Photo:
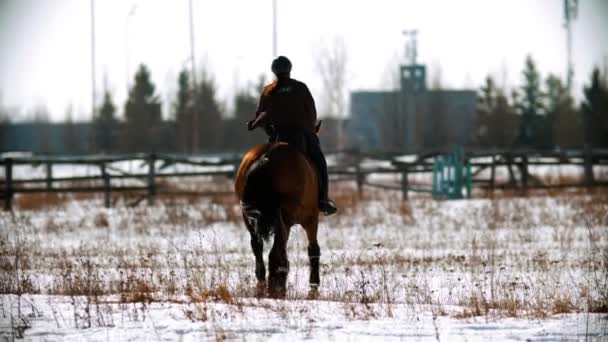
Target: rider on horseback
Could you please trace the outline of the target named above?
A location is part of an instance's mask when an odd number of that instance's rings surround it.
[[[272,63],[271,69],[277,79],[269,85],[265,86],[256,113],[255,119],[247,123],[250,131],[259,125],[263,125],[269,137],[269,141],[282,141],[287,142],[306,154],[316,166],[319,173],[319,209],[326,215],[334,214],[337,210],[333,201],[328,198],[328,177],[326,160],[321,150],[320,144],[315,128],[317,116],[314,100],[308,88],[303,82],[290,78],[290,74],[292,66],[290,60],[283,56],[279,56]]]

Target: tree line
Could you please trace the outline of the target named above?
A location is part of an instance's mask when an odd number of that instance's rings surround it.
[[[256,143],[265,141],[264,132],[247,132],[244,123],[252,117],[265,82],[263,78],[238,90],[235,95],[232,116],[227,116],[224,106],[218,99],[216,82],[208,72],[203,71],[194,83],[189,72],[182,70],[177,79],[177,90],[170,105],[170,113],[164,118],[162,114],[162,102],[151,79],[150,70],[141,64],[135,74],[126,102],[122,106],[122,118],[118,117],[119,105],[115,103],[111,93],[106,89],[91,123],[77,123],[72,120],[71,109],[67,110],[65,122],[57,124],[62,129],[53,131],[44,107],[35,109],[32,126],[38,142],[31,149],[40,153],[48,152],[51,140],[60,140],[64,153],[92,153],[169,152],[188,153],[244,150]],[[522,73],[522,82],[518,87],[509,90],[499,86],[492,76],[488,76],[478,91],[476,116],[471,134],[474,145],[484,148],[498,148],[505,149],[521,147],[540,148],[579,148],[585,146],[608,148],[608,74],[596,67],[583,85],[583,100],[577,105],[562,80],[557,76],[551,74],[543,78],[531,56],[527,56]],[[337,116],[325,123],[321,140],[331,148],[345,147],[342,143],[348,139],[349,130],[342,131],[348,122],[347,118]],[[8,111],[0,107],[0,152],[7,139],[6,131],[10,124]],[[432,132],[440,132],[449,122],[450,118],[434,113]],[[428,111],[441,112],[441,99],[433,98]],[[333,77],[324,88],[336,88],[335,83],[345,86],[339,77]],[[345,111],[345,104],[335,101],[334,111]],[[383,118],[375,118],[381,127]],[[328,59],[330,66],[334,64],[333,59]],[[437,140],[427,143],[438,144]]]
[[[474,134],[474,140],[477,145],[499,148],[526,147],[535,148],[567,148],[587,146],[608,148],[608,84],[606,71],[602,72],[598,67],[594,68],[589,79],[583,87],[583,98],[581,104],[577,106],[566,86],[558,76],[550,74],[543,79],[532,57],[527,56],[522,74],[522,85],[508,93],[506,89],[499,87],[491,76],[486,77],[484,85],[479,90],[476,128]]]
[[[217,97],[217,87],[213,78],[205,70],[201,74],[200,80],[195,84],[186,70],[179,72],[177,92],[167,120],[163,120],[161,100],[155,91],[155,86],[151,79],[149,69],[144,65],[140,65],[134,77],[134,83],[129,92],[128,98],[124,106],[124,120],[119,120],[116,113],[117,109],[109,92],[105,91],[102,104],[93,119],[95,150],[109,153],[122,152],[152,152],[167,151],[185,153],[243,149],[256,141],[262,141],[259,134],[249,134],[245,128],[245,122],[251,119],[256,109],[260,93],[264,82],[263,78],[254,86],[250,86],[237,90],[234,101],[234,114],[231,118],[224,115],[224,109]]]

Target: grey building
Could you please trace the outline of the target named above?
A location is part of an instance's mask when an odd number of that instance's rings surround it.
[[[426,85],[426,66],[415,64],[400,67],[400,89],[393,91],[351,91],[351,119],[349,125],[351,145],[363,150],[407,151],[420,149],[449,147],[455,144],[466,145],[471,143],[473,136],[473,126],[477,101],[477,94],[475,90],[429,90]]]

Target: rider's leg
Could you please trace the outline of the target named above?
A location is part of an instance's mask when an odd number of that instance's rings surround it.
[[[311,134],[306,136],[308,141],[307,148],[308,155],[316,166],[319,173],[319,209],[327,215],[331,215],[337,211],[334,203],[328,198],[328,179],[327,164],[320,146],[320,143],[316,135]]]

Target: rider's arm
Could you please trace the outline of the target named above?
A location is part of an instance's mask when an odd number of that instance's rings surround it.
[[[305,103],[307,110],[308,115],[310,115],[309,120],[313,122],[313,125],[316,124],[317,117],[317,113],[314,99],[310,91],[306,85],[305,84],[303,88],[304,90],[304,97]]]

